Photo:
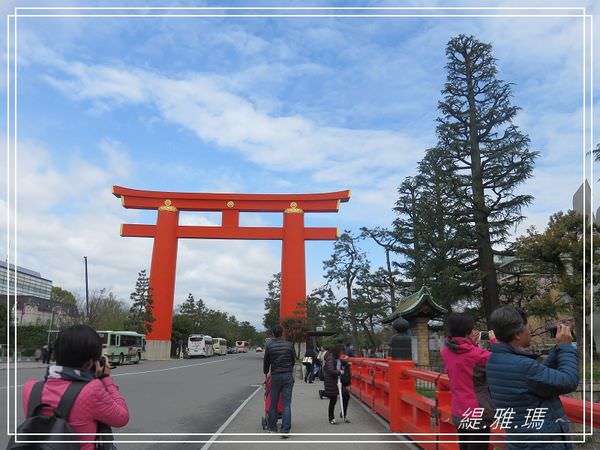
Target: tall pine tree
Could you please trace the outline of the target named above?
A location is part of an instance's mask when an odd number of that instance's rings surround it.
[[[263,325],[267,330],[271,330],[275,325],[280,323],[280,308],[281,286],[281,272],[273,275],[272,279],[269,282],[267,288],[267,295],[264,300],[265,312],[263,318]]]
[[[396,278],[398,274],[398,270],[394,265],[391,255],[398,251],[398,239],[396,235],[393,231],[379,227],[375,227],[370,229],[366,227],[361,227],[362,237],[369,237],[378,245],[384,249],[386,265],[385,268],[381,267],[376,271],[377,275],[371,279],[381,287],[382,281],[387,288],[387,294],[389,299],[388,304],[391,314],[395,310],[396,306],[397,288],[397,283]]]
[[[155,320],[152,313],[154,303],[151,292],[150,282],[145,270],[140,270],[136,284],[135,291],[130,294],[130,299],[132,303],[127,317],[126,324],[128,329],[142,333],[147,334],[152,331],[152,324]]]
[[[472,36],[459,35],[449,41],[446,49],[447,61],[447,80],[442,91],[443,98],[438,105],[440,113],[437,130],[439,147],[444,149],[445,160],[444,165],[452,170],[459,183],[456,193],[465,208],[464,215],[473,225],[478,255],[478,263],[485,313],[488,318],[499,302],[497,276],[494,264],[494,246],[505,242],[512,226],[522,220],[521,209],[532,201],[532,196],[516,193],[516,188],[531,176],[537,152],[529,151],[529,139],[513,122],[519,108],[511,104],[511,84],[497,78],[496,60],[492,55],[492,45],[478,41]]]
[[[423,247],[423,240],[420,234],[422,223],[420,207],[421,203],[422,186],[420,186],[420,179],[413,177],[407,177],[398,189],[399,198],[396,202],[394,210],[398,216],[393,223],[393,235],[395,239],[397,251],[404,256],[403,261],[397,264],[405,278],[409,280],[408,291],[418,290],[427,281],[424,272],[425,251]]]
[[[359,349],[359,341],[358,334],[359,324],[357,314],[358,305],[354,296],[354,290],[357,280],[362,272],[369,272],[369,262],[364,252],[358,247],[357,243],[358,237],[354,236],[346,229],[335,242],[333,254],[330,259],[323,262],[324,268],[326,272],[325,278],[328,285],[334,285],[342,290],[345,295],[343,298],[347,303],[352,335],[353,344],[355,349]]]

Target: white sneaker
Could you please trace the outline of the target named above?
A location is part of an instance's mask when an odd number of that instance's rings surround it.
[[[330,424],[335,425],[338,423],[335,419],[333,419],[329,421]]]
[[[345,417],[344,420],[345,423],[351,423],[350,419],[347,417]]]

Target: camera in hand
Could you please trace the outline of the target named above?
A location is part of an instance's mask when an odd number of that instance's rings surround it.
[[[558,330],[558,325],[561,324],[569,326],[571,329],[571,335],[574,342],[576,339],[575,334],[573,330],[573,319],[565,319],[553,324],[547,325],[546,328],[546,332],[548,332],[549,336],[554,339],[556,337]]]
[[[101,356],[100,360],[99,358],[99,363],[100,367],[105,367],[106,363],[106,358],[105,356]]]
[[[480,334],[480,339],[485,340],[489,340],[489,331],[481,331]]]

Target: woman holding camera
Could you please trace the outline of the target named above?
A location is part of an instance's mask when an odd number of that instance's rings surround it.
[[[494,417],[494,410],[489,390],[487,385],[485,369],[490,352],[479,346],[481,332],[474,329],[474,321],[471,315],[463,313],[452,313],[447,317],[448,334],[441,354],[449,379],[452,396],[451,400],[452,418],[458,432],[460,450],[487,450],[489,437],[482,433],[489,433]],[[490,330],[489,335],[491,341],[495,343],[495,334]]]
[[[82,441],[95,441],[99,424],[117,427],[124,427],[129,422],[129,413],[127,405],[112,377],[110,364],[105,358],[101,358],[102,342],[95,330],[85,325],[76,325],[66,329],[59,334],[55,344],[56,365],[49,366],[47,372],[41,394],[41,401],[51,407],[42,409],[42,414],[51,415],[69,386],[74,382],[86,383],[77,396],[67,421],[75,433],[83,433],[77,437]],[[23,401],[25,414],[27,415],[31,393],[38,380],[31,380],[26,382],[23,388]],[[83,450],[94,450],[95,446],[94,442],[82,442],[79,447]]]

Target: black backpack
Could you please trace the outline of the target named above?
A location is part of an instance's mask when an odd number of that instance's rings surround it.
[[[42,415],[40,409],[51,406],[41,402],[41,397],[44,381],[40,381],[34,385],[30,394],[27,418],[17,429],[18,438],[20,442],[16,442],[16,436],[12,436],[6,450],[18,449],[23,450],[80,450],[80,445],[77,435],[68,423],[69,414],[78,395],[86,384],[85,382],[73,382],[68,386],[52,416]],[[96,436],[100,440],[109,441],[97,444],[96,449],[108,449],[115,448],[110,441],[113,436]],[[110,427],[104,424],[98,423],[98,433],[111,431]],[[23,435],[23,433],[38,433],[35,435]],[[73,442],[48,442],[46,441],[75,441]]]

